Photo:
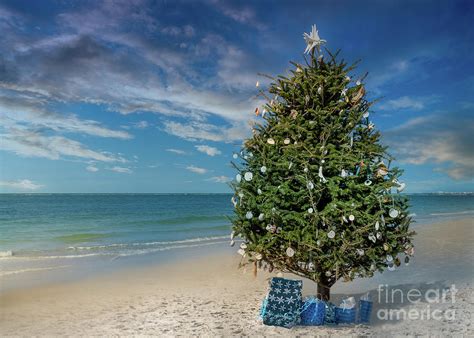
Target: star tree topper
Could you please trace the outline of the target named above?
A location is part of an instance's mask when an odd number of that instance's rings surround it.
[[[302,34],[307,44],[307,46],[304,52],[309,54],[315,47],[316,47],[319,53],[320,49],[320,46],[326,42],[326,40],[320,39],[316,25],[312,25],[312,30],[310,34],[306,33]]]

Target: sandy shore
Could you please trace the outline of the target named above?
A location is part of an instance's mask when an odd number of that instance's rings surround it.
[[[289,329],[266,326],[260,323],[257,317],[262,299],[266,293],[269,274],[259,273],[255,279],[250,271],[236,269],[240,258],[229,253],[196,259],[188,259],[180,263],[132,269],[77,282],[63,283],[6,292],[0,295],[0,335],[5,336],[17,335],[28,336],[49,336],[53,335],[96,336],[126,335],[183,336],[248,336],[281,335],[286,336],[309,335],[462,335],[473,336],[474,291],[472,285],[473,271],[473,220],[464,220],[441,224],[431,225],[418,229],[416,261],[411,266],[402,268],[391,275],[388,271],[381,276],[368,280],[359,280],[349,284],[337,284],[333,289],[332,298],[336,304],[346,294],[358,296],[369,291],[374,299],[373,323],[369,326],[356,325],[349,327],[297,327]],[[377,286],[387,284],[389,289],[398,288],[405,293],[414,288],[424,293],[428,290],[444,290],[454,283],[456,287],[454,303],[451,292],[445,301],[426,302],[426,298],[415,304],[397,299],[393,302],[378,299]],[[420,314],[437,312],[442,318],[385,320],[376,314],[383,309],[401,309]],[[314,293],[315,285],[305,281],[304,294]]]

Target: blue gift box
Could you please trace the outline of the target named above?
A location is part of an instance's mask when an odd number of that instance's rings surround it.
[[[372,310],[372,306],[373,304],[371,301],[367,300],[362,300],[362,298],[359,302],[359,323],[364,323],[368,324],[370,321],[371,314]]]
[[[336,317],[336,306],[332,303],[328,302],[323,304],[325,304],[325,311],[324,324],[329,325],[335,325],[337,324]]]
[[[264,325],[280,326],[288,328],[298,324],[300,321],[301,297],[302,281],[274,277],[271,281],[270,286],[270,290],[262,305],[261,313]]]
[[[304,300],[302,307],[301,316],[301,325],[323,325],[324,323],[326,308],[326,304],[322,301],[314,297],[309,297]]]
[[[355,323],[356,319],[356,311],[355,307],[350,309],[336,307],[336,322],[339,324],[350,324]]]

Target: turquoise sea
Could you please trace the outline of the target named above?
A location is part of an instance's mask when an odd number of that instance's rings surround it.
[[[178,257],[179,253],[199,248],[203,250],[226,247],[229,241],[230,225],[228,218],[232,213],[231,194],[0,194],[0,277],[69,266],[78,262],[85,266],[91,262],[100,263],[102,267],[106,268],[121,261],[125,262],[131,258],[158,260],[163,257]],[[474,193],[463,194],[417,194],[409,195],[415,220],[414,228],[427,224],[453,218],[472,218],[474,214]]]

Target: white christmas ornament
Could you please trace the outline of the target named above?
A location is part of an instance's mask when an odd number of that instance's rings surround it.
[[[399,211],[393,208],[389,210],[389,213],[390,217],[394,218],[398,217],[399,213]]]
[[[275,140],[272,138],[268,138],[267,141],[268,144],[273,145],[275,144]]]
[[[239,174],[237,174],[236,176],[236,180],[239,184],[241,182],[242,176]]]
[[[260,169],[261,173],[265,173],[267,170],[266,166],[262,166]]]
[[[363,249],[358,249],[356,250],[359,256],[363,256],[365,253]]]
[[[328,238],[333,239],[335,236],[335,232],[332,230],[327,234]]]
[[[406,183],[400,183],[398,187],[397,186],[397,191],[398,193],[402,192],[405,188],[406,187]]]
[[[289,247],[286,250],[286,255],[289,257],[293,257],[295,253],[295,250],[293,248]]]
[[[307,184],[307,188],[310,190],[314,189],[314,184],[312,182],[308,182]]]
[[[243,196],[245,195],[241,192],[239,192],[238,196],[241,198],[245,197]]]
[[[369,237],[369,241],[370,239],[374,244],[376,241],[376,236],[375,238],[374,234],[369,234],[368,239]]]
[[[326,40],[320,39],[316,25],[313,25],[312,28],[311,33],[304,33],[303,36],[307,46],[304,52],[309,54],[315,47],[319,52],[320,50],[320,46],[326,42]]]
[[[260,213],[258,217],[259,220],[262,221],[264,220],[265,216],[263,213]]]
[[[349,219],[350,221],[354,221],[355,220],[355,216],[351,214],[350,216],[349,214]]]
[[[253,215],[251,211],[250,211],[246,213],[246,218],[250,220],[251,219],[253,218]]]
[[[368,179],[363,183],[367,186],[370,186],[372,183],[373,182],[369,179]]]
[[[342,169],[341,172],[340,176],[344,178],[348,176],[348,172],[344,169]]]
[[[237,159],[238,157],[238,155],[234,153],[233,156],[234,159]]]
[[[382,234],[379,232],[376,233],[376,238],[380,240],[382,238]]]
[[[308,172],[308,168],[306,166],[303,171],[306,173]]]
[[[328,277],[330,277],[332,273],[330,271],[326,271],[325,275]]]
[[[253,177],[253,174],[250,172],[246,172],[244,176],[244,179],[247,181],[251,181]]]
[[[361,83],[359,79],[357,82],[356,80],[356,84],[357,86],[361,85]]]
[[[365,112],[363,115],[364,118],[368,118],[369,116],[369,112]]]
[[[290,144],[290,140],[291,139],[287,138],[284,140],[284,144],[286,145]]]
[[[262,190],[261,189],[257,189],[257,192],[260,196],[262,194]]]
[[[378,231],[380,227],[379,221],[376,221],[375,226],[375,230]]]
[[[322,88],[320,85],[317,90],[318,94],[321,95],[322,93]]]
[[[318,177],[319,177],[321,182],[326,183],[327,181],[325,177],[324,178],[323,173],[322,169],[323,170],[322,166],[319,167]]]
[[[309,212],[310,214],[314,212],[313,208],[309,208],[308,210],[308,214]]]

